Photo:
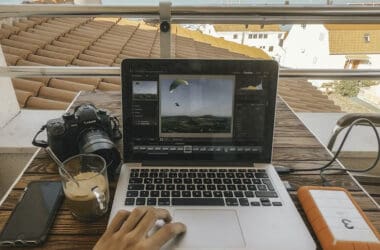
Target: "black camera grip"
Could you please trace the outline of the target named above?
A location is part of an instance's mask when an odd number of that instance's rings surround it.
[[[41,128],[36,134],[33,139],[32,143],[34,146],[46,148],[48,145],[48,143],[46,141],[42,140],[37,140],[38,135],[46,129],[46,125],[42,126]]]

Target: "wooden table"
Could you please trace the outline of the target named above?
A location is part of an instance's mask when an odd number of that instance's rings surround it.
[[[332,157],[282,100],[278,97],[277,103],[274,140],[273,163],[275,164],[297,168],[304,168],[320,166],[326,163]],[[46,249],[91,249],[105,229],[108,218],[108,215],[92,223],[83,223],[76,220],[72,217],[64,201],[59,211],[47,241],[41,248]],[[57,167],[43,150],[39,150],[24,173],[0,208],[0,228],[2,228],[19,199],[26,185],[32,180],[59,180]],[[326,177],[332,185],[343,187],[350,191],[378,230],[380,231],[380,211],[377,206],[351,177],[347,175],[330,175]],[[115,93],[95,92],[97,93],[81,93],[72,106],[85,102],[92,102],[99,108],[104,108],[110,110],[120,118],[121,114],[121,92]],[[298,173],[281,176],[283,180],[289,181],[294,188],[305,185],[322,185],[322,180],[317,172],[296,172]],[[379,194],[378,180],[363,178],[366,188],[375,194]],[[298,203],[295,192],[290,193],[301,215],[305,218],[304,214]],[[110,184],[111,188],[111,200],[115,190],[116,182]],[[305,223],[310,227],[306,219]]]

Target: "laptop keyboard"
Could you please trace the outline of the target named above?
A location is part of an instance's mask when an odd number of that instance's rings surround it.
[[[126,194],[125,205],[130,206],[224,206],[283,206],[265,170],[263,169],[240,168],[236,169],[228,169],[224,168],[220,169],[212,168],[208,169],[204,168],[200,169],[158,169],[141,168],[137,169],[131,169],[129,183]]]

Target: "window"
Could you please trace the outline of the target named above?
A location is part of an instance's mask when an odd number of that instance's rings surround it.
[[[370,34],[366,33],[364,35],[364,41],[365,43],[369,43],[370,41]]]
[[[234,34],[233,37],[233,39],[237,39],[238,38],[238,34]]]
[[[267,39],[268,38],[268,34],[264,34],[264,39]]]
[[[259,39],[262,39],[263,38],[263,34],[259,34]]]
[[[251,35],[250,33],[248,36],[249,39],[252,39],[253,37],[252,33]]]
[[[273,46],[269,46],[269,50],[268,48],[269,52],[272,52],[274,47]]]
[[[255,39],[257,39],[258,35],[256,34],[254,34],[253,37]]]

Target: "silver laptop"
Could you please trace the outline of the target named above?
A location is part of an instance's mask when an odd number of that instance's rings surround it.
[[[163,248],[168,249],[235,249],[276,250],[280,249],[299,250],[317,249],[315,243],[271,163],[278,71],[278,65],[275,61],[263,60],[202,60],[158,59],[128,59],[122,62],[122,80],[123,148],[124,163],[121,169],[111,213],[110,221],[119,209],[131,210],[137,206],[157,206],[169,210],[175,221],[180,221],[187,225],[187,231],[183,236],[169,242]]]

